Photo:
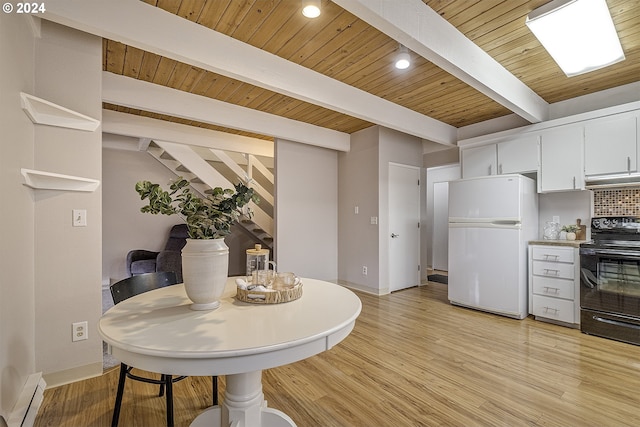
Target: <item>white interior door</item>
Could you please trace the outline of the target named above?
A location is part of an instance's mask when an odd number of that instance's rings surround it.
[[[390,291],[397,290],[419,285],[420,235],[419,229],[420,217],[420,188],[419,183],[420,169],[416,167],[389,163],[389,275]]]
[[[448,271],[448,182],[436,182],[433,186],[433,222],[432,245],[432,268],[436,270]]]

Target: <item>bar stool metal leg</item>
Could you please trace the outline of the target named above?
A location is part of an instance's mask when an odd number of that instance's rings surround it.
[[[213,406],[219,405],[218,404],[218,380],[217,376],[213,376],[212,379],[212,383],[213,395],[212,393],[213,399]]]
[[[125,382],[127,375],[128,366],[121,362],[119,378],[116,399],[112,418],[111,427],[117,427],[119,419],[120,412],[123,395],[124,390]]]
[[[165,374],[161,374],[161,382],[158,396],[161,397],[163,396],[165,392],[166,376]]]
[[[167,427],[174,427],[173,401],[173,397],[172,386],[173,384],[171,375],[164,375],[166,391],[167,420]]]

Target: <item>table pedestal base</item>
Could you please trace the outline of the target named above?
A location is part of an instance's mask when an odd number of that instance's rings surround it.
[[[226,391],[222,404],[208,409],[201,414],[192,422],[191,427],[297,427],[292,419],[281,411],[267,407],[262,390],[262,385],[261,381],[262,371],[230,375],[226,375]]]

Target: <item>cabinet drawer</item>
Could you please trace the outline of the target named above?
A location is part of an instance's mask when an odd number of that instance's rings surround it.
[[[538,261],[533,261],[533,265],[532,272],[534,276],[550,277],[551,278],[574,279],[574,264],[566,264],[554,262]]]
[[[532,258],[535,260],[557,262],[574,263],[574,248],[565,248],[542,245],[538,246],[532,246]]]
[[[532,290],[533,294],[565,299],[574,301],[575,290],[574,292],[575,283],[573,280],[561,279],[538,276],[532,276]]]
[[[574,302],[572,301],[542,296],[538,295],[533,295],[533,315],[568,323],[576,323],[574,316]]]

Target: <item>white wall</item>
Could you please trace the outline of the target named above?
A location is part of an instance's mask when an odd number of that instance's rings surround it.
[[[338,203],[339,227],[338,252],[339,256],[338,265],[340,281],[350,287],[377,294],[379,287],[379,263],[378,259],[379,247],[379,226],[370,224],[370,217],[379,217],[378,182],[378,128],[373,126],[351,135],[351,151],[339,153],[338,188],[339,199]],[[366,276],[362,274],[362,266],[368,266],[368,272]],[[358,206],[358,215],[354,212]]]
[[[34,148],[34,126],[20,108],[20,92],[33,93],[34,59],[34,39],[26,18],[17,15],[1,13],[0,18],[0,95],[0,128],[2,132],[0,139],[0,193],[4,199],[0,206],[0,268],[2,275],[0,282],[0,425],[6,425],[3,421],[11,411],[27,377],[35,372],[35,307],[34,278],[34,191],[22,184],[21,168],[33,168]]]
[[[582,224],[587,226],[587,239],[590,239],[590,229],[592,206],[592,193],[589,189],[582,191],[574,191],[551,193],[539,194],[538,204],[539,208],[539,238],[542,239],[544,234],[544,226],[547,221],[552,221],[554,215],[560,216],[560,225],[565,225],[576,224],[576,219],[580,218]]]
[[[376,294],[389,294],[389,225],[388,184],[389,162],[422,167],[422,143],[420,139],[402,133],[377,126],[373,126],[351,135],[351,151],[339,154],[339,273],[340,282],[347,286]],[[378,225],[371,225],[370,217],[378,217]],[[362,266],[367,266],[368,272],[366,276],[362,274]],[[358,206],[359,213],[355,215],[355,206]]]
[[[275,193],[276,197],[275,216],[276,245],[275,260],[279,271],[292,271],[300,276],[335,281],[338,277],[338,168],[337,153],[331,150],[283,140],[277,140],[275,146]]]
[[[35,268],[36,370],[44,372],[45,379],[50,386],[102,373],[102,342],[95,329],[101,313],[101,261],[102,231],[101,186],[94,193],[41,190],[34,191],[35,211]],[[101,119],[102,104],[101,97],[102,42],[100,38],[42,20],[42,38],[36,41],[36,57],[35,95],[93,118]],[[35,129],[35,169],[97,179],[101,179],[101,129],[92,132],[38,125]],[[80,321],[88,321],[88,340],[72,343],[71,324]],[[88,223],[87,227],[72,227],[72,209],[86,209]]]

